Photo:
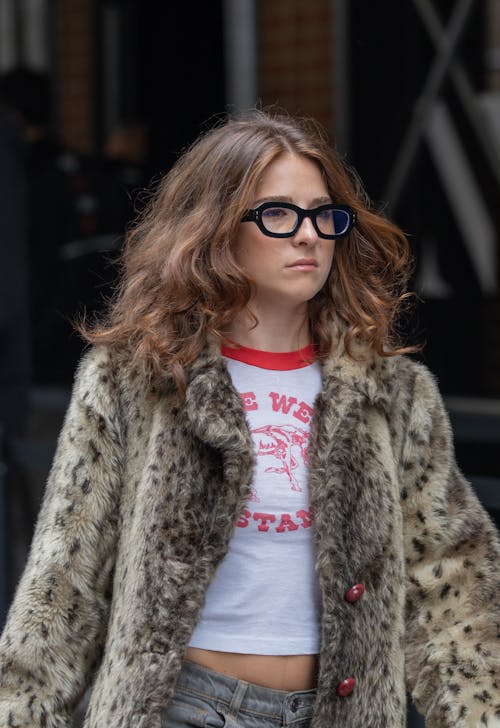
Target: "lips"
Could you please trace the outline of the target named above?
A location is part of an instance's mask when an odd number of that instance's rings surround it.
[[[305,269],[318,268],[318,261],[314,259],[303,258],[297,260],[293,263],[286,267],[292,268]]]

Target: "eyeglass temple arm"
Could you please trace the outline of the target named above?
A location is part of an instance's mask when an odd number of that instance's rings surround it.
[[[242,222],[249,221],[257,221],[258,217],[258,210],[256,209],[251,209],[246,212],[241,219]]]

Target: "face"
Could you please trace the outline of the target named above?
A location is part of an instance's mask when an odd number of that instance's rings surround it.
[[[267,307],[293,307],[303,311],[308,303],[322,288],[328,277],[332,263],[335,241],[321,238],[317,234],[310,218],[305,218],[294,236],[287,238],[273,238],[262,233],[255,222],[241,223],[236,243],[236,259],[257,286],[252,306],[257,311],[262,312]],[[270,201],[290,202],[305,209],[310,209],[331,201],[326,184],[318,166],[308,158],[290,153],[284,153],[269,164],[262,177],[248,208],[254,208],[263,202]]]

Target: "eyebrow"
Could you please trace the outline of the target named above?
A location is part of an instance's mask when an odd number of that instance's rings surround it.
[[[256,206],[264,202],[285,202],[295,204],[292,198],[287,196],[265,196],[258,199],[253,203],[255,207]],[[333,202],[329,196],[321,196],[323,197],[314,198],[310,203],[311,209],[319,206],[325,204],[330,204]]]

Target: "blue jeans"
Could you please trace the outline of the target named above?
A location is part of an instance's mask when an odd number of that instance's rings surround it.
[[[311,720],[316,690],[289,692],[270,689],[221,674],[189,662],[185,662],[179,677],[175,692],[169,703],[162,728],[275,728],[289,726],[296,728],[308,728]]]

